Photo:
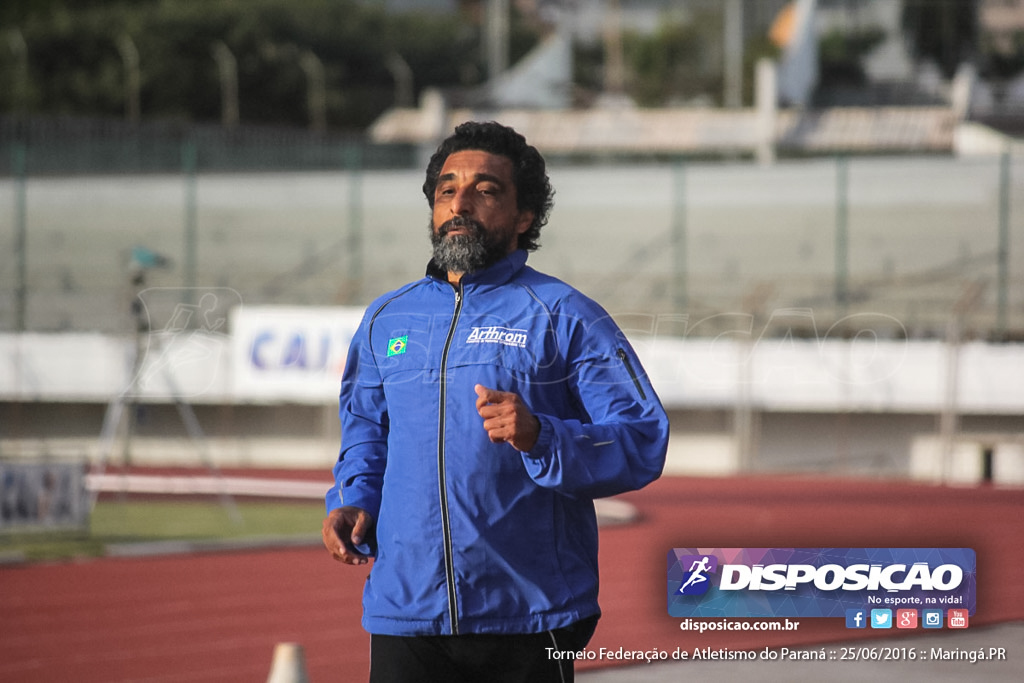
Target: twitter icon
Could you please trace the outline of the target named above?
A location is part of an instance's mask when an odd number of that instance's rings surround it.
[[[881,629],[888,629],[892,628],[892,611],[889,609],[871,609],[871,624],[872,628]]]

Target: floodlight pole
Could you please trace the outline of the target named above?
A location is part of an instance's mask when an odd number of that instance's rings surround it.
[[[744,298],[742,309],[749,317],[751,327],[750,332],[737,342],[737,392],[733,418],[734,440],[738,467],[741,472],[749,472],[754,468],[760,417],[755,406],[754,395],[756,348],[754,333],[756,328],[764,318],[764,307],[774,292],[774,286],[767,284],[757,284]]]
[[[1006,339],[1008,321],[1007,320],[1009,276],[1010,226],[1010,201],[1011,155],[1008,148],[1002,152],[1000,167],[997,266],[997,312],[995,330],[995,338],[1000,341]]]
[[[15,61],[12,92],[13,108],[15,115],[22,116],[27,114],[29,103],[29,80],[28,47],[20,28],[14,28],[7,31],[7,38],[8,46]]]
[[[395,81],[395,91],[394,98],[395,106],[403,108],[409,108],[414,106],[414,88],[413,73],[408,63],[396,52],[392,52],[388,57],[385,64]]]
[[[622,22],[620,0],[606,0],[604,24],[603,29],[604,37],[605,65],[603,87],[606,94],[617,96],[625,94],[626,78],[623,49]]]
[[[848,171],[848,159],[841,155],[836,160],[835,265],[835,272],[834,295],[836,312],[835,316],[837,322],[845,317],[849,300],[848,279],[848,193],[849,186]]]
[[[960,427],[959,408],[960,373],[960,358],[964,320],[976,305],[985,288],[981,282],[972,282],[965,287],[962,295],[954,305],[947,323],[945,344],[946,352],[946,366],[944,399],[939,419],[939,432],[941,447],[941,482],[946,483],[952,479],[955,473],[954,461],[956,444]]]
[[[673,194],[672,233],[673,250],[675,259],[674,276],[674,303],[677,311],[685,311],[688,305],[687,231],[686,182],[686,168],[684,160],[678,160],[673,166],[673,177],[674,183]]]
[[[357,144],[347,145],[344,151],[344,164],[348,172],[349,205],[348,218],[348,299],[352,302],[358,302],[362,283],[363,236],[362,193],[362,148]]]
[[[495,79],[507,70],[509,58],[509,37],[510,23],[509,19],[510,11],[509,0],[487,0],[485,11],[488,75],[489,79]]]
[[[195,141],[190,139],[185,142],[182,147],[182,164],[185,186],[185,210],[183,252],[183,304],[193,304],[197,277],[198,206],[197,193],[198,151]]]
[[[136,124],[140,121],[141,110],[140,99],[140,91],[141,85],[139,53],[134,42],[129,35],[123,34],[118,38],[117,46],[123,62],[125,71],[125,116],[129,123]]]
[[[304,73],[307,83],[307,104],[310,121],[310,128],[315,132],[324,132],[327,126],[326,117],[326,83],[324,67],[322,61],[310,50],[304,50],[300,56],[299,61],[300,66]]]
[[[239,113],[237,61],[230,49],[223,41],[217,41],[213,46],[211,51],[214,59],[217,63],[221,87],[222,125],[228,128],[234,128],[238,125],[240,117]]]
[[[16,310],[15,330],[19,332],[26,332],[27,296],[27,190],[26,186],[27,166],[27,151],[24,143],[16,142],[12,148],[12,168],[15,179],[15,251],[17,259]]]
[[[723,38],[724,50],[724,84],[723,103],[726,108],[734,109],[742,106],[743,71],[743,21],[744,3],[740,0],[725,0],[723,10],[724,14],[723,26],[724,34]]]

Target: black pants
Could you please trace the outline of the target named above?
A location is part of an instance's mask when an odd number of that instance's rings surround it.
[[[403,636],[371,635],[371,660],[370,683],[571,683],[574,679],[573,658],[559,653],[578,652],[584,648],[595,630],[598,617],[594,616],[561,629],[534,634],[499,635],[487,634],[470,634],[454,636]]]

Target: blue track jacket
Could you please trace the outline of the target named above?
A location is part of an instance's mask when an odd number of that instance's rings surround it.
[[[526,251],[517,251],[488,269],[467,275],[454,287],[439,272],[378,298],[367,310],[349,350],[340,393],[342,447],[326,502],[328,511],[348,504],[364,509],[377,521],[367,551],[376,556],[363,595],[363,627],[371,633],[397,635],[543,632],[598,613],[598,533],[593,499],[640,488],[657,478],[663,469],[668,437],[668,419],[632,348],[608,313],[569,285],[526,266]],[[519,452],[507,443],[491,443],[475,406],[475,384],[518,394],[541,422],[539,439],[531,452]]]

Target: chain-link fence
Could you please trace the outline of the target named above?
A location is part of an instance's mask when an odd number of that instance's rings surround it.
[[[789,160],[766,166],[745,162],[681,161],[657,163],[552,163],[549,170],[556,192],[555,209],[531,263],[578,286],[618,315],[648,316],[665,334],[716,335],[745,324],[755,334],[825,335],[842,332],[844,319],[871,314],[880,335],[941,336],[955,317],[967,334],[990,339],[1024,339],[1024,161],[1005,157],[862,157]],[[428,256],[428,209],[421,192],[423,155],[412,147],[375,147],[357,140],[284,133],[118,132],[73,127],[4,137],[0,170],[0,330],[128,330],[132,324],[132,303],[141,288],[168,292],[148,299],[154,324],[189,292],[211,287],[232,289],[243,304],[356,305],[421,274]]]

